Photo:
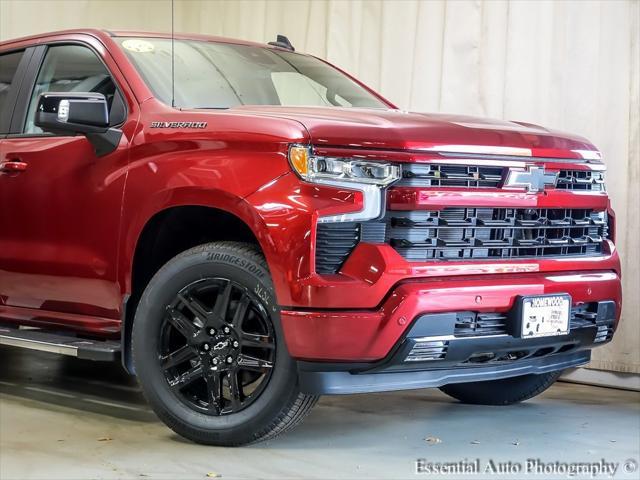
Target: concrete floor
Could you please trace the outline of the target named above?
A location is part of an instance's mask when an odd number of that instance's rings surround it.
[[[637,473],[623,473],[625,461],[629,470],[640,460],[640,393],[564,383],[558,383],[538,399],[510,407],[463,406],[435,390],[343,397],[324,397],[300,428],[273,441],[244,448],[218,448],[195,445],[183,440],[162,425],[148,408],[134,380],[126,376],[117,365],[101,364],[0,346],[0,479],[74,479],[103,478],[200,479],[217,474],[224,478],[343,478],[347,479],[416,478],[416,459],[453,462],[479,459],[482,472],[490,461],[523,463],[528,459],[539,459],[543,462],[621,462],[614,478],[639,478]],[[568,478],[564,475],[528,475],[511,473],[498,478]],[[487,473],[463,478],[496,478]],[[429,436],[441,440],[433,445],[424,440]],[[445,478],[460,478],[457,474]]]

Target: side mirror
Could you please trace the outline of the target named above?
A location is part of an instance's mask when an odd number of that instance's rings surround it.
[[[118,129],[109,127],[109,111],[105,96],[99,93],[53,92],[48,92],[39,95],[34,124],[45,131],[57,134],[84,134],[93,145],[98,156],[102,156],[116,149],[120,141],[122,131]]]

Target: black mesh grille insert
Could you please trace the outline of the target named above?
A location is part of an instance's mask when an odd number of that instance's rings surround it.
[[[402,179],[395,185],[402,186],[458,187],[476,188],[491,187],[496,188],[500,185],[505,167],[490,167],[477,166],[455,165],[425,164],[404,164],[402,170]]]
[[[517,258],[572,255],[594,255],[602,252],[602,244],[608,233],[606,213],[600,213],[585,209],[526,209],[504,208],[446,208],[440,211],[389,211],[386,216],[386,241],[408,261],[425,261],[433,259],[502,258]]]
[[[587,171],[563,170],[559,172],[556,188],[560,189],[579,190],[604,191],[605,187],[604,173],[600,171]]]

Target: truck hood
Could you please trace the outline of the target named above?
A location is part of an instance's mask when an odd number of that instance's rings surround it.
[[[587,140],[578,136],[550,130],[540,126],[526,123],[457,115],[416,113],[397,110],[327,107],[242,106],[231,109],[233,111],[278,117],[298,121],[306,128],[314,145],[378,149],[508,155],[599,160],[600,156],[596,148]]]

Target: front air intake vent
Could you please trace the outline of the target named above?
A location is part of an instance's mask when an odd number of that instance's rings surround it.
[[[420,341],[418,340],[413,347],[405,359],[405,362],[432,361],[437,360],[441,360],[445,358],[448,349],[449,341],[447,340],[440,340]]]
[[[316,272],[320,274],[334,274],[338,272],[359,242],[374,243],[384,243],[386,227],[384,222],[365,222],[363,223],[334,223],[318,224],[316,236]]]
[[[351,252],[360,240],[361,228],[359,223],[322,223],[317,225],[316,242],[316,272],[320,274],[332,274],[337,273]]]
[[[483,336],[492,335],[503,335],[507,333],[507,314],[497,313],[460,312],[456,314],[456,320],[454,334],[457,337]]]

